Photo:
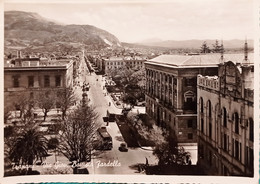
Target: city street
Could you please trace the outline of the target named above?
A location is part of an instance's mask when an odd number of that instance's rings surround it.
[[[120,114],[122,111],[122,109],[117,108],[112,101],[109,95],[105,94],[106,92],[103,88],[105,83],[102,79],[102,77],[92,73],[91,76],[85,66],[85,62],[80,62],[80,74],[78,79],[80,86],[77,86],[74,90],[77,101],[78,104],[82,97],[82,88],[83,83],[90,85],[90,90],[86,93],[88,94],[89,104],[95,108],[95,110],[98,114],[98,118],[96,122],[99,126],[106,126],[108,131],[112,138],[113,146],[112,150],[103,151],[96,156],[92,156],[91,162],[81,165],[81,169],[82,168],[86,167],[90,174],[143,174],[138,171],[138,164],[145,164],[147,157],[149,164],[156,164],[157,160],[153,154],[151,148],[128,148],[128,152],[120,152],[118,149],[120,145],[124,140],[122,135],[116,123],[117,122],[110,122],[108,126],[103,120],[103,117],[106,115],[108,108],[111,113]],[[66,170],[65,164],[66,165],[70,163],[63,155],[59,154],[59,155],[52,153],[52,155],[46,158],[45,162],[48,164],[53,164],[58,161],[61,170]],[[42,167],[37,167],[37,170],[44,174],[47,170]],[[70,172],[72,171],[70,168]]]
[[[91,164],[88,168],[89,172],[95,174],[133,174],[138,173],[137,168],[138,167],[132,168],[138,164],[145,164],[147,158],[150,164],[156,164],[156,158],[152,154],[152,150],[147,150],[140,148],[129,148],[128,152],[121,152],[118,150],[120,143],[124,142],[123,138],[117,125],[115,122],[110,122],[108,127],[106,128],[112,137],[113,141],[113,149],[109,151],[105,151],[97,158],[93,159]],[[112,113],[120,114],[122,110],[117,108],[113,103],[111,99],[108,95],[105,95],[105,90],[103,90],[104,81],[102,81],[102,77],[95,74],[93,74],[86,76],[86,80],[85,83],[90,83],[90,91],[87,93],[90,100],[90,104],[94,106],[96,111],[98,112],[99,116],[97,123],[101,123],[104,127],[107,123],[103,121],[102,117],[106,116],[107,109]],[[114,166],[109,167],[100,165],[103,164],[110,163],[114,163]],[[109,107],[109,101],[111,105]]]

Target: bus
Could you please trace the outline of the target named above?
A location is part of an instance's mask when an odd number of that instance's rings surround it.
[[[106,127],[102,127],[97,130],[101,141],[101,143],[99,147],[99,149],[104,150],[111,150],[113,146],[112,142],[112,138],[108,132],[107,133]]]

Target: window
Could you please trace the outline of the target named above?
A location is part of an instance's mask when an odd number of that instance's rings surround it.
[[[212,151],[209,151],[208,159],[210,167],[212,164]]]
[[[203,160],[204,156],[204,145],[200,144],[199,148],[199,152],[200,156],[199,154],[200,158],[202,158]]]
[[[193,139],[193,134],[192,133],[188,133],[188,139]]]
[[[223,165],[223,171],[222,171],[224,176],[228,176],[229,172],[228,174],[228,170],[227,167]]]
[[[204,109],[203,106],[203,98],[200,98],[200,110],[202,114]]]
[[[188,91],[184,93],[185,102],[191,102],[195,101],[195,96],[194,92],[190,91]]]
[[[195,93],[192,91],[188,91],[184,93],[184,110],[189,110],[196,111],[197,106],[196,99],[195,100],[196,96]]]
[[[240,153],[239,148],[239,143],[236,139],[235,143],[234,152],[234,156],[238,161],[239,159],[239,151]]]
[[[47,75],[45,75],[44,78],[44,87],[50,87],[50,77]]]
[[[209,123],[209,138],[212,139],[212,123]]]
[[[208,104],[208,117],[211,118],[212,117],[211,108],[211,101],[209,99]]]
[[[28,87],[33,87],[34,85],[34,76],[28,76]]]
[[[235,133],[239,134],[239,117],[237,111],[234,115],[235,127]]]
[[[254,157],[253,152],[254,152],[252,148],[247,147],[246,152],[247,150],[247,154],[246,154],[247,156],[246,161],[247,159],[247,164],[251,170],[252,168],[253,170],[254,162]]]
[[[196,86],[197,78],[184,78],[185,84],[185,86]]]
[[[204,133],[204,120],[205,119],[201,118],[201,132]]]
[[[209,135],[209,138],[212,138],[212,107],[211,102],[209,99],[207,106],[207,112],[208,110],[207,114],[208,118],[208,122],[209,132],[208,131]]]
[[[225,134],[224,133],[223,140],[223,147],[221,147],[225,150],[223,151],[228,151],[228,136]]]
[[[19,76],[13,76],[13,87],[19,87]]]
[[[249,118],[249,139],[250,141],[254,141],[254,126],[253,119],[251,118]]]
[[[227,127],[227,113],[226,108],[223,108],[223,126],[226,127]]]
[[[235,152],[234,154],[235,147],[234,149],[235,140],[233,139],[232,139],[232,156],[234,157]]]
[[[61,76],[55,76],[55,83],[56,87],[61,87]]]
[[[187,122],[188,126],[188,128],[192,128],[193,123],[192,120],[188,120],[188,124]]]

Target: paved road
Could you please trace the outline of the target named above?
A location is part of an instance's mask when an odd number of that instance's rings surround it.
[[[152,155],[152,151],[148,151],[140,148],[131,149],[127,152],[120,152],[118,149],[120,143],[124,142],[123,138],[119,129],[115,122],[111,122],[107,128],[108,131],[112,137],[113,141],[113,149],[109,151],[104,151],[99,157],[92,160],[92,164],[88,169],[90,173],[101,174],[140,174],[135,166],[138,164],[144,164],[146,160],[144,159],[147,157],[150,164],[154,164],[157,162],[155,157]],[[102,81],[102,77],[92,74],[86,78],[86,83],[90,83],[90,90],[88,93],[90,99],[91,105],[93,105],[99,114],[98,123],[105,125],[107,124],[103,121],[102,117],[106,115],[107,108],[110,112],[118,114],[121,113],[122,109],[117,109],[111,101],[110,96],[104,95],[105,91],[103,89],[104,81]],[[112,162],[113,167],[108,167],[104,164],[111,164]],[[112,104],[109,107],[109,101]]]
[[[134,166],[138,164],[144,164],[146,160],[144,159],[147,157],[150,164],[154,164],[157,162],[155,157],[152,155],[152,151],[148,151],[140,148],[131,149],[127,152],[120,152],[118,149],[119,145],[124,141],[120,131],[116,123],[111,121],[107,129],[111,136],[113,140],[113,149],[108,151],[104,151],[95,158],[93,158],[91,162],[86,165],[88,169],[90,174],[140,174]],[[90,74],[87,70],[84,62],[82,62],[80,68],[80,75],[78,80],[80,84],[75,90],[75,95],[79,102],[82,98],[82,88],[79,86],[82,86],[84,82],[90,84],[90,89],[87,93],[90,100],[89,104],[94,107],[99,116],[96,123],[97,123],[101,126],[106,126],[106,122],[103,122],[103,117],[106,116],[108,108],[111,113],[120,114],[122,111],[122,109],[116,107],[109,96],[104,94],[107,92],[103,89],[105,83],[101,75],[97,75],[94,73]],[[64,157],[63,159],[61,154],[58,158],[59,162],[61,160],[65,162]],[[54,158],[48,159],[52,162],[54,162]]]

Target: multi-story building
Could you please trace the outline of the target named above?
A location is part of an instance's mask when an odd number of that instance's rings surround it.
[[[105,73],[107,73],[112,70],[118,69],[123,67],[132,68],[138,70],[144,67],[144,62],[147,60],[143,58],[138,56],[129,56],[127,57],[111,57],[107,59],[104,59],[104,63]]]
[[[43,91],[51,90],[53,93],[56,90],[73,86],[73,68],[74,64],[73,60],[42,60],[39,58],[19,58],[8,61],[5,65],[4,68],[4,88],[5,106],[15,109],[15,104],[19,96],[26,96],[26,95],[32,99],[36,99],[39,98],[38,94]]]
[[[197,74],[208,75],[217,75],[218,71],[219,55],[212,54],[210,55],[161,55],[145,63],[146,75],[146,113],[155,120],[158,125],[171,131],[175,139],[181,144],[188,143],[196,146],[197,142],[197,86]]]
[[[213,77],[198,75],[197,84],[198,99],[197,114],[198,130],[197,134],[198,138],[198,164],[202,166],[209,175],[230,175],[253,176],[254,157],[253,153],[254,137],[254,103],[253,80],[254,74],[253,55],[247,55],[240,54],[230,58],[225,55],[222,61],[219,65],[218,75]]]

